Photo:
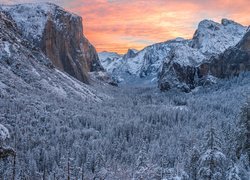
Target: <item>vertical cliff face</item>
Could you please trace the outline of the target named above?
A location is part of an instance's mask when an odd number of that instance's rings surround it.
[[[81,81],[88,83],[88,72],[103,70],[102,66],[101,66],[95,49],[86,38],[83,34],[82,18],[78,16],[68,12],[61,8],[53,4],[45,3],[41,4],[26,4],[11,6],[4,6],[0,9],[6,12],[13,18],[21,32],[23,32],[23,36],[37,46],[50,58],[52,62],[57,68],[66,72]]]
[[[208,74],[219,78],[223,78],[232,76],[237,75],[241,72],[248,71],[250,71],[250,31],[248,31],[239,43],[234,47],[232,47],[228,49],[217,57],[212,57],[209,62],[204,63],[199,66],[198,71],[199,77],[203,77],[208,75]]]
[[[59,99],[68,103],[69,101],[76,102],[83,102],[87,101],[96,102],[100,102],[101,98],[97,97],[100,96],[89,86],[64,73],[53,67],[51,60],[39,49],[22,36],[20,31],[13,19],[7,14],[0,12],[0,97],[2,105],[6,101],[10,100],[10,98],[16,102],[25,107],[29,107],[22,103],[31,103],[33,107],[38,101],[41,106],[49,104],[53,104],[51,102],[57,103]]]

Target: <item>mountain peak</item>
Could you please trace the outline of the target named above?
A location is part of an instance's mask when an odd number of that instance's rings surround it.
[[[135,56],[138,51],[139,50],[133,49],[128,49],[127,53],[124,55],[125,60],[126,59],[135,57]]]
[[[129,48],[127,52],[132,51],[135,53],[139,52],[138,51],[138,50],[131,48]]]
[[[198,28],[199,29],[203,29],[203,28],[212,30],[215,31],[213,30],[218,30],[223,27],[225,27],[229,25],[232,25],[238,27],[244,27],[244,26],[234,21],[229,19],[223,18],[222,20],[221,18],[221,23],[216,22],[212,20],[206,19],[203,20],[199,23]]]
[[[229,19],[224,18],[221,20],[221,24],[224,26],[231,25],[242,26],[242,25],[234,21]]]
[[[204,20],[199,23],[198,28],[195,33],[192,41],[192,47],[200,49],[202,53],[209,54],[220,53],[227,49],[227,48],[236,44],[237,44],[244,35],[246,32],[246,27],[243,26],[231,20],[226,19],[222,19],[221,24],[213,21],[211,20]]]
[[[214,21],[210,19],[204,19],[198,23],[200,24],[198,25],[204,25],[215,24],[219,24],[219,23]]]

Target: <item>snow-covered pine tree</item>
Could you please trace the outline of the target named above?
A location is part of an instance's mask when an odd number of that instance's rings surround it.
[[[248,156],[248,159],[250,159],[250,98],[247,103],[243,106],[240,120],[238,126],[238,130],[237,141],[238,145],[236,153],[238,158],[243,154]],[[250,166],[250,162],[248,162],[249,167]]]
[[[4,147],[4,142],[7,138],[11,137],[10,136],[9,132],[7,128],[1,124],[0,125],[0,159],[3,158],[10,156],[14,156],[15,155],[15,151],[11,148],[8,148]]]
[[[145,179],[146,171],[147,171],[149,167],[148,166],[149,160],[147,154],[147,150],[145,145],[142,145],[142,148],[140,149],[136,163],[136,179]]]
[[[0,125],[0,160],[11,156],[15,157],[16,153],[15,153],[14,149],[13,149],[9,147],[5,147],[5,140],[9,138],[10,138],[10,136],[9,132],[7,128],[1,124]],[[2,162],[1,163],[5,164],[2,166],[0,164],[0,167],[4,167],[3,168],[3,174],[1,171],[1,176],[4,177],[6,177],[8,179],[15,178],[15,175],[11,172],[13,172],[13,168],[11,168],[10,164],[12,163],[6,161]],[[12,174],[12,178],[11,176]]]
[[[249,159],[247,154],[242,154],[240,157],[240,158],[238,162],[239,172],[239,176],[240,176],[242,180],[249,180],[250,174],[249,163]]]
[[[243,107],[241,112],[241,116],[237,126],[237,135],[236,133],[237,139],[237,144],[236,155],[238,159],[237,163],[239,172],[239,177],[244,180],[248,180],[249,179],[250,171],[250,99],[248,99],[248,101]]]
[[[201,180],[222,180],[225,176],[225,166],[226,156],[222,153],[221,148],[221,140],[219,139],[217,134],[215,128],[211,126],[211,127],[207,132],[205,137],[206,143],[204,147],[205,151],[200,157],[198,163],[199,164],[198,169],[198,179]]]
[[[232,164],[234,165],[229,169],[229,171],[227,175],[227,180],[241,180],[240,176],[239,175],[239,169],[237,165],[236,164]]]
[[[189,163],[189,168],[188,166],[190,173],[190,178],[194,179],[192,180],[197,180],[198,162],[200,156],[200,152],[199,151],[195,146],[192,151],[191,156]]]
[[[99,179],[97,178],[101,179],[105,179],[107,172],[107,171],[105,167],[105,162],[103,154],[101,152],[97,152],[95,156],[94,169],[94,173],[96,178]]]

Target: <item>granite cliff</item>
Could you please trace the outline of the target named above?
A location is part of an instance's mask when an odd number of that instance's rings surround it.
[[[37,47],[41,49],[52,62],[54,66],[83,82],[88,83],[89,81],[88,72],[104,70],[100,64],[98,56],[94,47],[83,34],[82,18],[74,14],[70,13],[58,6],[48,3],[35,4],[24,4],[9,6],[1,6],[0,11],[2,11],[9,15],[15,22],[20,32],[22,32],[22,36],[31,42]]]

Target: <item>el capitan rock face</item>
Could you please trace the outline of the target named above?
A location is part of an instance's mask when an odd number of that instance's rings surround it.
[[[62,100],[64,99],[68,101],[69,98],[75,102],[78,101],[101,101],[101,100],[92,88],[67,74],[57,69],[53,66],[51,61],[40,49],[36,47],[21,35],[21,32],[18,28],[14,20],[7,14],[0,12],[0,88],[0,94],[1,102],[6,101],[2,98],[10,99],[10,96],[18,102],[20,97],[33,103],[38,102],[42,104],[47,101],[54,100],[58,98]],[[20,103],[22,106],[24,101]]]
[[[44,4],[26,4],[10,6],[2,6],[0,9],[8,13],[13,19],[22,33],[23,36],[37,46],[50,58],[52,62],[57,68],[66,72],[81,81],[87,83],[89,79],[88,76],[88,72],[103,70],[102,66],[100,64],[98,56],[95,49],[83,35],[82,18],[78,16],[68,12],[61,8],[53,4],[48,3]]]

